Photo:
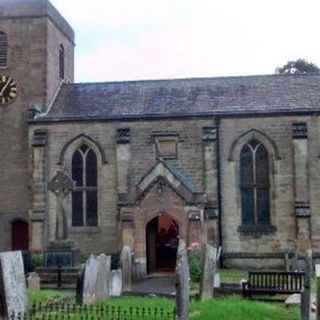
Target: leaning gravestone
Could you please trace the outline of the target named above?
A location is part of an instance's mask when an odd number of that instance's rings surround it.
[[[26,287],[23,262],[21,251],[16,251],[14,252],[6,252],[0,253],[0,289],[1,287],[0,296],[0,319],[8,319],[12,320],[20,318],[26,313],[27,309],[27,302]]]
[[[124,246],[122,250],[120,260],[122,271],[122,287],[123,291],[127,292],[131,291],[131,287],[132,269],[132,263],[131,250],[129,246]]]
[[[104,254],[100,254],[97,259],[98,259],[99,263],[98,267],[96,289],[96,295],[98,299],[106,299],[109,295],[109,287],[110,275],[111,257]]]
[[[180,240],[177,255],[176,274],[175,278],[176,292],[176,320],[187,320],[188,318],[189,292],[189,267],[188,262],[187,251],[185,243],[183,240]]]
[[[110,282],[109,287],[110,296],[121,296],[122,292],[122,270],[120,269],[116,269],[118,270],[112,270],[110,278]]]
[[[96,290],[97,284],[97,278],[98,272],[99,262],[96,256],[92,254],[91,254],[86,262],[84,272],[83,285],[82,302],[85,304],[89,304],[93,302],[96,298],[97,294]]]
[[[203,266],[201,282],[200,287],[200,300],[208,299],[212,298],[213,292],[213,288],[215,272],[216,267],[217,249],[212,246],[208,244],[204,244],[203,261]]]

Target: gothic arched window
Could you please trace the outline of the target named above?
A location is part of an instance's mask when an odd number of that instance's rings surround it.
[[[246,143],[243,147],[240,154],[240,181],[241,197],[242,219],[242,224],[245,225],[270,224],[270,194],[269,171],[269,158],[267,150],[261,143],[254,139],[253,139]]]
[[[8,50],[7,36],[4,32],[0,31],[0,67],[6,67],[7,65],[7,48]]]
[[[97,186],[97,158],[95,152],[90,147],[83,143],[74,153],[72,159],[72,178],[75,183],[75,186],[72,193],[72,226],[97,226],[98,220],[98,209]]]
[[[64,79],[65,73],[65,56],[64,49],[63,45],[60,45],[59,50],[59,73],[60,79]]]

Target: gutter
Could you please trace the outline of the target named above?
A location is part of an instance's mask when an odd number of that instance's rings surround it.
[[[217,178],[217,190],[218,212],[218,218],[219,240],[219,245],[221,246],[222,250],[223,251],[223,241],[222,234],[223,233],[222,226],[222,218],[223,212],[222,205],[221,184],[221,164],[220,143],[220,127],[221,119],[218,117],[215,118],[216,134],[216,156]],[[220,257],[220,268],[224,267],[223,266],[223,253],[222,251],[222,253]]]

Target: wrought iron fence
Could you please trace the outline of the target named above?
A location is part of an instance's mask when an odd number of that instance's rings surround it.
[[[83,305],[60,303],[52,303],[50,304],[34,304],[25,314],[17,313],[12,313],[9,318],[11,320],[175,320],[175,309],[165,309],[161,307],[133,307],[111,306],[103,304]]]

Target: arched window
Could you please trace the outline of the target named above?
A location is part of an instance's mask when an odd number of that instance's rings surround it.
[[[267,150],[261,143],[254,139],[253,139],[246,143],[243,147],[240,154],[240,181],[241,197],[242,219],[242,224],[245,225],[270,224],[270,194],[269,171],[269,158]]]
[[[98,209],[97,186],[97,158],[95,153],[87,144],[82,144],[74,153],[72,157],[72,178],[75,183],[75,186],[72,193],[72,226],[97,226]]]
[[[59,73],[60,79],[64,79],[65,72],[64,68],[65,70],[65,56],[64,49],[63,45],[60,45],[59,50]]]
[[[7,36],[4,32],[0,31],[0,67],[6,67],[7,65],[7,46],[8,48],[7,40]]]

